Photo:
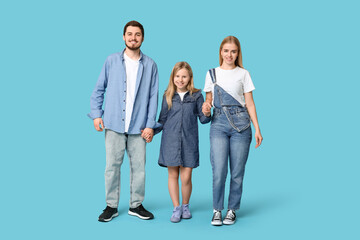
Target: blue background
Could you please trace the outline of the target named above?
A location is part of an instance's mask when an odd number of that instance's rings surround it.
[[[1,75],[1,162],[0,239],[67,239],[134,238],[183,239],[188,237],[212,239],[231,237],[244,239],[360,239],[359,230],[354,228],[359,225],[359,156],[358,152],[359,118],[358,110],[359,74],[359,4],[353,1],[129,1],[9,1],[0,3],[1,49],[0,57]],[[106,56],[124,49],[122,37],[123,26],[133,18],[144,25],[146,37],[141,50],[157,62],[160,76],[160,97],[167,85],[172,67],[176,62],[185,60],[193,67],[196,88],[203,88],[206,70],[218,66],[218,48],[223,38],[229,35],[238,36],[242,45],[244,67],[249,70],[255,85],[254,97],[264,141],[260,149],[255,149],[253,141],[245,176],[244,195],[236,224],[232,226],[212,227],[211,167],[209,161],[209,125],[200,126],[200,167],[194,171],[191,204],[193,219],[174,224],[169,222],[172,206],[167,187],[167,170],[156,165],[161,137],[157,136],[147,147],[147,171],[145,207],[152,211],[156,218],[152,221],[143,221],[127,215],[129,195],[129,168],[127,159],[122,166],[122,192],[119,207],[120,216],[106,224],[96,221],[105,205],[104,188],[105,150],[103,133],[97,133],[86,115],[89,111],[89,99]]]

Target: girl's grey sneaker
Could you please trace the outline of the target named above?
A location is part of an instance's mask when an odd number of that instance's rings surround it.
[[[189,209],[189,204],[183,204],[182,207],[182,214],[181,218],[186,219],[190,219],[192,216]]]
[[[222,224],[222,216],[221,211],[215,210],[214,209],[213,217],[211,223],[212,225],[217,226],[221,226]]]
[[[175,207],[172,214],[170,221],[174,223],[180,222],[181,218],[182,211],[182,207],[180,206],[176,207]]]
[[[117,208],[112,208],[108,206],[103,210],[103,213],[99,216],[98,221],[103,222],[107,222],[111,221],[114,217],[118,216],[118,212]]]
[[[223,224],[227,225],[231,225],[235,223],[236,219],[236,216],[235,211],[231,210],[228,210],[226,216],[223,221]]]

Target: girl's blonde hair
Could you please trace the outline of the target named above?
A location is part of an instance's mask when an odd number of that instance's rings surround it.
[[[229,43],[233,43],[237,46],[238,50],[238,56],[236,60],[235,61],[235,65],[240,67],[243,68],[242,57],[242,55],[240,43],[238,39],[236,37],[232,36],[227,36],[222,42],[220,46],[219,55],[219,60],[220,66],[222,65],[223,61],[223,59],[221,55],[222,47],[223,49],[224,44]]]
[[[183,61],[184,62],[180,62],[176,63],[172,70],[170,77],[169,83],[167,88],[165,91],[164,95],[166,96],[166,100],[168,105],[168,109],[170,110],[172,106],[172,99],[174,95],[176,90],[176,86],[174,83],[174,78],[177,72],[182,69],[186,69],[188,71],[190,78],[190,79],[187,86],[187,90],[188,90],[190,95],[192,95],[192,93],[197,92],[200,90],[195,88],[194,89],[193,77],[193,73],[191,68],[189,64],[188,63]]]

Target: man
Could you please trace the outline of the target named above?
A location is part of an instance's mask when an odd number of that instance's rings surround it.
[[[156,123],[156,116],[158,97],[158,72],[156,64],[152,59],[143,54],[140,50],[141,45],[144,39],[144,30],[142,25],[135,21],[130,21],[124,26],[123,37],[126,47],[121,53],[116,53],[109,56],[106,60],[91,97],[91,111],[88,115],[94,122],[94,126],[97,131],[101,131],[105,128],[106,163],[105,176],[105,182],[106,200],[107,206],[99,217],[99,221],[106,222],[111,221],[114,217],[118,216],[118,207],[120,192],[120,170],[123,160],[125,149],[129,157],[130,173],[130,206],[128,214],[144,219],[153,219],[153,214],[146,210],[142,205],[144,199],[145,187],[145,162],[146,142],[151,142],[153,135],[153,129]],[[106,102],[103,111],[102,108],[105,90],[106,92]]]

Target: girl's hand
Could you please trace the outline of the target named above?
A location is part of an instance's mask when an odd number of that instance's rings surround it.
[[[205,101],[202,106],[202,111],[205,116],[209,117],[211,114],[211,107],[212,107],[210,103],[206,101]]]
[[[255,131],[255,136],[256,144],[255,148],[259,147],[261,145],[263,138],[260,132],[260,131],[256,132]]]

